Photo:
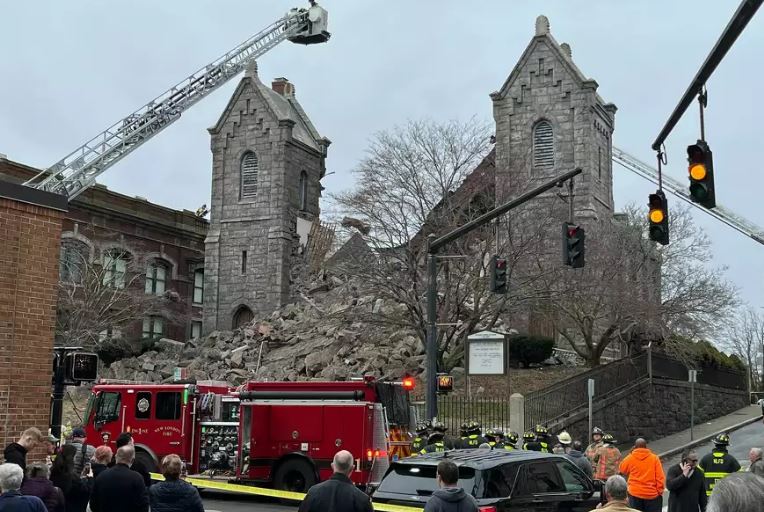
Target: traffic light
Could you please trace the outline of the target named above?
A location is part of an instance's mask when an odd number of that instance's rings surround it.
[[[491,260],[490,291],[499,294],[507,294],[507,260],[497,255],[494,255]]]
[[[402,387],[406,390],[410,391],[414,389],[415,387],[415,381],[413,377],[404,377],[402,381]]]
[[[97,380],[98,361],[98,357],[95,353],[77,352],[66,354],[65,363],[65,377],[67,381],[75,383],[77,386],[81,382],[91,382]]]
[[[563,236],[563,264],[576,268],[582,268],[585,264],[585,232],[584,228],[566,222],[562,224]]]
[[[669,242],[669,234],[668,211],[667,200],[662,190],[659,190],[655,193],[649,195],[649,212],[648,216],[649,220],[649,239],[666,246]]]
[[[716,206],[715,199],[712,152],[706,142],[702,140],[698,140],[696,144],[687,147],[688,159],[688,168],[690,184],[690,194],[693,201],[707,208],[713,208]]]

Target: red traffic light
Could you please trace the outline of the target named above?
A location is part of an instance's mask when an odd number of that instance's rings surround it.
[[[413,377],[405,377],[402,381],[402,385],[404,389],[409,390],[409,391],[414,389],[415,385],[415,381]]]

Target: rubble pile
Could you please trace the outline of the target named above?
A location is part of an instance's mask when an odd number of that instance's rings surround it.
[[[405,307],[374,296],[361,294],[353,284],[335,277],[327,278],[302,295],[298,303],[286,305],[266,319],[257,319],[246,327],[232,331],[214,331],[204,338],[183,342],[167,339],[160,339],[152,350],[135,357],[116,361],[100,372],[103,378],[161,382],[173,382],[175,368],[185,368],[187,378],[221,380],[236,385],[248,380],[342,380],[367,374],[394,379],[405,374],[418,374],[423,371],[424,347],[413,331],[382,325],[370,325],[360,320],[382,312],[386,317],[405,314]]]

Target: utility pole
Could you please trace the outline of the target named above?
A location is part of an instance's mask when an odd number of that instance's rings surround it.
[[[437,305],[437,267],[436,260],[438,250],[446,245],[536,197],[554,187],[561,187],[565,182],[582,173],[582,168],[577,168],[546,182],[540,186],[505,203],[440,237],[430,234],[427,243],[427,269],[428,273],[427,296],[427,333],[426,356],[427,366],[426,373],[427,377],[426,388],[426,417],[431,420],[437,417]]]

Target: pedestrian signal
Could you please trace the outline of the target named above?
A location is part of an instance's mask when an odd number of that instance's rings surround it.
[[[453,391],[453,376],[449,375],[438,375],[437,380],[437,390],[442,393],[447,393]]]
[[[669,234],[668,213],[667,200],[662,190],[659,190],[655,193],[649,195],[649,212],[648,216],[649,220],[649,239],[666,246],[669,242]]]
[[[76,352],[66,354],[65,365],[66,376],[68,380],[73,381],[77,383],[82,382],[91,382],[97,380],[98,361],[98,357],[95,353]]]

